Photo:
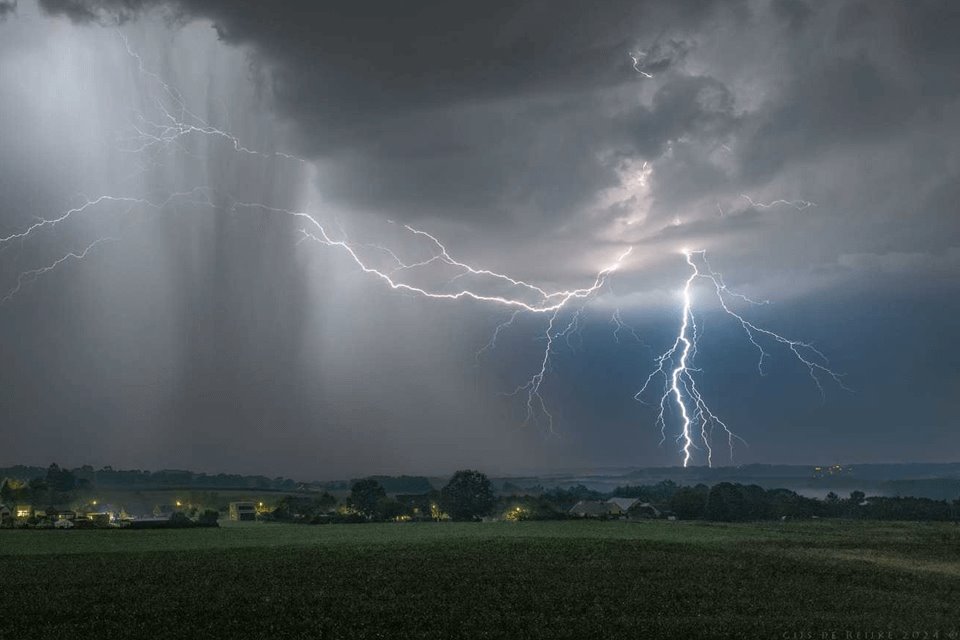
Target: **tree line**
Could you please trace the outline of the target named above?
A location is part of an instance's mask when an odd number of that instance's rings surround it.
[[[247,489],[265,491],[294,491],[305,486],[289,478],[280,477],[270,478],[262,475],[218,474],[209,474],[184,470],[165,470],[153,471],[134,469],[113,469],[110,465],[97,469],[88,464],[73,469],[61,468],[55,463],[46,468],[26,466],[0,468],[0,477],[18,485],[29,485],[40,489],[70,486],[66,491],[94,486],[113,489],[159,489],[172,488],[225,489]]]
[[[297,492],[283,496],[261,514],[263,518],[294,522],[355,522],[409,520],[474,520],[489,516],[511,520],[567,518],[571,507],[580,501],[603,501],[613,497],[634,498],[678,519],[729,522],[799,518],[846,518],[943,521],[960,520],[960,498],[952,501],[910,497],[868,497],[861,491],[853,491],[846,499],[832,493],[821,499],[806,497],[787,489],[765,489],[757,485],[726,482],[681,486],[669,480],[650,485],[621,486],[606,494],[581,486],[554,488],[508,486],[512,493],[497,495],[487,475],[470,469],[455,472],[443,488],[437,490],[424,478],[416,476],[373,476],[353,481],[348,495],[342,502],[326,491],[306,491],[294,483]],[[69,470],[52,463],[42,474],[27,481],[7,478],[0,482],[0,504],[63,504],[104,481],[116,480],[114,473],[136,478],[150,472],[113,472],[108,466],[90,476],[84,468]],[[189,483],[181,473],[194,477],[213,477],[189,472],[154,472],[157,483]],[[200,500],[207,508],[222,509],[211,493],[209,499]],[[289,487],[288,481],[267,482],[270,488]]]

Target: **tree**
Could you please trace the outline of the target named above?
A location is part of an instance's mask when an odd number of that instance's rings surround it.
[[[367,478],[354,483],[351,489],[351,493],[348,499],[350,505],[359,513],[368,517],[373,517],[377,512],[378,503],[381,499],[386,497],[386,491],[375,479]]]
[[[453,520],[472,520],[489,513],[495,502],[495,498],[489,480],[485,474],[474,470],[460,470],[455,473],[447,484],[441,491],[441,505],[443,509]]]
[[[740,486],[727,482],[722,482],[710,488],[705,509],[707,520],[728,522],[746,519],[747,507]]]
[[[50,489],[57,492],[65,493],[73,490],[76,485],[76,479],[73,473],[66,469],[61,469],[56,463],[52,463],[47,469],[46,478],[46,482]]]
[[[393,520],[409,514],[407,508],[397,500],[389,498],[382,498],[377,502],[376,513],[377,518],[383,520]]]
[[[40,501],[47,493],[49,488],[48,484],[44,478],[33,478],[29,480],[28,485],[31,496],[31,500],[36,501]]]
[[[292,520],[309,521],[326,515],[336,504],[336,498],[327,492],[319,494],[306,496],[285,496],[278,501],[272,513],[273,517],[279,520]]]
[[[16,492],[11,479],[5,478],[0,482],[0,503],[11,503],[15,501]]]
[[[670,499],[669,504],[670,510],[674,512],[678,518],[685,520],[700,519],[704,517],[708,493],[708,489],[706,485],[701,484],[694,487],[682,487],[677,490]]]

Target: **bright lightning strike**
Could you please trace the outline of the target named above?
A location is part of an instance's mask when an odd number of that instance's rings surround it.
[[[539,294],[539,300],[531,302],[518,297],[480,293],[472,289],[464,288],[452,292],[436,290],[410,284],[393,276],[397,271],[425,264],[429,261],[413,264],[401,263],[399,267],[386,271],[377,268],[363,259],[359,248],[345,240],[333,238],[316,218],[307,212],[274,207],[259,203],[236,202],[233,208],[251,208],[301,219],[304,225],[301,231],[307,238],[323,245],[340,249],[345,252],[361,271],[379,279],[391,289],[416,294],[426,298],[442,300],[456,300],[467,299],[510,307],[536,314],[556,314],[572,300],[587,298],[603,286],[609,274],[616,270],[631,251],[632,247],[623,252],[611,265],[601,270],[591,286],[548,293],[543,289],[500,273],[476,268],[451,258],[444,247],[431,234],[409,227],[405,227],[415,234],[428,237],[440,248],[439,259],[468,273],[505,281],[515,286],[535,291]]]
[[[387,250],[398,266],[388,270],[379,269],[364,259],[359,247],[344,240],[331,237],[321,223],[310,213],[273,207],[258,203],[235,203],[234,208],[256,208],[264,211],[295,217],[304,222],[301,232],[306,238],[322,245],[341,249],[363,273],[376,277],[391,289],[411,293],[426,298],[440,300],[459,300],[466,299],[513,308],[514,312],[507,321],[498,325],[490,341],[478,352],[477,356],[494,347],[501,331],[512,324],[518,313],[546,314],[549,318],[543,336],[545,343],[538,370],[525,382],[508,395],[526,394],[526,423],[541,415],[545,418],[548,429],[553,434],[553,415],[547,408],[541,389],[549,368],[555,342],[558,338],[567,337],[577,328],[583,304],[603,288],[611,274],[620,268],[632,251],[632,247],[628,247],[609,265],[599,271],[591,285],[579,288],[554,291],[550,292],[538,286],[505,274],[471,266],[451,256],[446,247],[434,236],[424,231],[405,225],[406,229],[415,235],[427,238],[438,251],[430,258],[414,263],[405,263],[393,251]],[[448,291],[412,285],[398,278],[396,273],[439,262],[460,270],[457,277],[471,275],[505,283],[525,294],[535,296],[534,301],[518,296],[490,295],[470,288]],[[581,303],[564,329],[557,326],[560,314],[575,303]],[[373,248],[385,250],[382,246]]]
[[[727,441],[732,460],[735,440],[743,441],[709,407],[698,388],[695,374],[701,371],[694,365],[698,344],[697,322],[693,311],[693,285],[699,278],[710,283],[723,311],[738,322],[752,344],[759,352],[758,369],[763,376],[763,362],[769,355],[760,342],[764,340],[786,347],[806,369],[822,395],[824,390],[821,378],[828,378],[844,389],[848,390],[839,374],[830,369],[824,355],[811,344],[786,338],[781,335],[756,325],[731,308],[728,297],[752,304],[767,304],[767,301],[757,301],[732,291],[726,286],[721,275],[710,267],[705,251],[683,252],[691,271],[682,291],[681,321],[677,336],[672,345],[655,360],[657,366],[634,397],[641,401],[655,379],[662,379],[663,384],[656,424],[661,427],[662,442],[666,439],[667,413],[671,400],[679,414],[680,428],[677,437],[685,467],[689,465],[697,449],[703,448],[708,466],[713,466],[713,433],[717,428],[721,429]]]
[[[647,52],[640,51],[635,54],[630,52],[628,54],[632,61],[632,66],[635,71],[645,77],[645,78],[652,79],[653,75],[643,70],[642,66],[647,56]]]

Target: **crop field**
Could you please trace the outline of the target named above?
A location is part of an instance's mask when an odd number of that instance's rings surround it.
[[[505,638],[824,638],[960,638],[960,527],[950,524],[835,522],[825,521],[731,525],[655,521],[641,522],[566,522],[373,524],[308,526],[252,523],[197,530],[0,531],[0,639],[13,640],[36,638]]]

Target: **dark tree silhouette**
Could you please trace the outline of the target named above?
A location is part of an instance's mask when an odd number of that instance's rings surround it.
[[[354,483],[351,489],[351,493],[349,499],[349,504],[359,513],[368,517],[372,517],[376,515],[378,505],[381,499],[386,498],[386,491],[375,479],[367,478]]]
[[[460,470],[453,475],[448,483],[441,491],[441,505],[444,511],[454,520],[472,520],[489,513],[494,504],[495,500],[490,481],[485,474],[474,470]]]

